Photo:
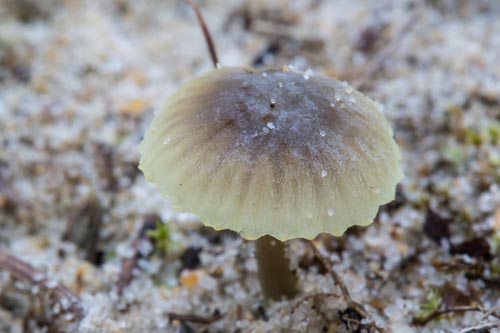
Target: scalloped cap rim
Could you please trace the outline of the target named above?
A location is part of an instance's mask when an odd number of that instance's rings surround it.
[[[140,146],[141,158],[139,167],[144,173],[147,180],[157,184],[162,193],[171,199],[174,206],[197,214],[204,224],[217,230],[230,229],[238,232],[247,239],[255,239],[267,234],[283,241],[293,238],[313,238],[324,232],[339,236],[349,227],[355,225],[366,226],[372,222],[380,206],[393,200],[395,196],[395,186],[403,177],[400,161],[401,155],[393,136],[393,132],[382,113],[372,101],[342,81],[283,70],[258,70],[228,67],[211,71],[185,84],[173,94],[155,116]]]

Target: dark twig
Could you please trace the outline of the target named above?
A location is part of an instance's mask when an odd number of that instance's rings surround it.
[[[192,0],[186,0],[186,1],[193,9],[194,10],[197,17],[199,23],[202,29],[207,45],[213,64],[216,69],[218,64],[219,63],[216,51],[215,45],[212,38],[209,30],[201,13],[201,11],[198,5]]]
[[[479,325],[467,328],[461,330],[460,333],[483,333],[490,332],[492,328],[500,327],[500,321],[498,320],[497,321],[484,323]],[[494,318],[500,319],[500,314],[499,316],[496,312],[500,309],[500,306],[497,306],[485,313],[481,319],[481,322],[485,320],[489,317],[491,316],[496,317]]]
[[[226,315],[222,313],[218,314],[217,314],[210,318],[202,317],[197,315],[191,314],[180,314],[171,312],[166,314],[168,316],[170,320],[174,320],[187,321],[195,323],[204,324],[210,324],[221,319]]]
[[[459,306],[446,308],[442,309],[439,307],[427,315],[423,317],[417,317],[413,319],[412,324],[420,326],[424,326],[435,319],[443,315],[453,313],[459,313],[475,311],[480,312],[485,312],[479,305],[473,305],[471,306]]]
[[[125,288],[129,285],[133,278],[133,271],[137,268],[139,259],[144,255],[141,251],[141,246],[142,242],[148,242],[153,243],[152,239],[148,235],[147,231],[155,229],[157,223],[160,219],[160,217],[154,214],[151,214],[146,216],[143,224],[139,233],[133,242],[132,246],[134,253],[132,257],[125,259],[122,263],[121,269],[117,283],[117,291],[118,295],[122,295]]]
[[[0,270],[5,270],[18,279],[24,280],[34,286],[38,287],[43,291],[51,294],[64,312],[71,313],[74,319],[78,321],[83,318],[83,312],[79,302],[79,297],[66,287],[60,284],[53,283],[53,280],[40,270],[21,260],[3,250],[0,250]]]
[[[492,316],[498,319],[500,319],[500,315],[496,313],[500,310],[500,304],[489,311],[485,313],[483,317],[482,316],[481,321],[485,320],[487,317]]]
[[[472,327],[466,328],[460,331],[460,333],[485,333],[490,332],[492,328],[495,328],[500,327],[500,321],[495,321],[497,322],[491,322],[479,325]]]
[[[370,325],[379,332],[385,333],[388,332],[386,329],[377,325],[369,313],[365,310],[363,306],[356,302],[352,299],[346,285],[342,279],[334,270],[330,262],[322,255],[317,247],[312,240],[310,243],[314,252],[316,256],[322,263],[325,267],[335,283],[338,285],[346,302],[347,302],[349,308],[355,311],[360,315],[365,318],[369,319],[372,323]]]

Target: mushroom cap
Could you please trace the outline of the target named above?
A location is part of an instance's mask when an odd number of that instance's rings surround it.
[[[170,198],[174,207],[196,213],[205,224],[216,229],[232,229],[248,239],[255,239],[266,234],[282,240],[297,238],[313,238],[323,231],[339,236],[350,226],[370,224],[377,213],[379,206],[394,199],[396,185],[403,177],[400,161],[400,152],[393,138],[393,131],[375,103],[342,81],[283,70],[260,71],[246,68],[221,68],[209,72],[187,83],[171,96],[156,114],[140,146],[141,158],[139,167],[149,181],[157,184],[164,195]]]

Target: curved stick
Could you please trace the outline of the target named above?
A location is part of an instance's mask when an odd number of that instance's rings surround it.
[[[219,63],[214,43],[209,30],[201,13],[199,6],[192,0],[186,0],[186,1],[193,9],[194,10],[197,17],[199,23],[202,29],[207,45],[213,64],[216,69],[217,67],[218,62]]]
[[[38,286],[46,292],[51,292],[55,299],[61,306],[63,310],[72,314],[74,319],[78,321],[83,318],[83,311],[79,303],[79,298],[69,289],[63,285],[54,283],[49,277],[40,270],[21,260],[3,250],[0,249],[0,270],[5,270],[17,278],[29,282],[31,285]]]

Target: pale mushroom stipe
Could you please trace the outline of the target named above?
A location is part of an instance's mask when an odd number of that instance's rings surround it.
[[[258,239],[256,248],[260,279],[265,297],[274,299],[293,295],[296,289],[295,279],[290,271],[281,241],[297,238],[312,239],[320,233],[329,233],[340,237],[349,226],[371,224],[380,206],[394,199],[396,185],[403,177],[400,161],[400,152],[393,138],[393,132],[377,105],[345,82],[314,75],[310,70],[302,72],[286,66],[281,69],[260,70],[240,67],[220,67],[185,84],[173,94],[156,114],[140,146],[141,158],[139,166],[148,181],[155,183],[176,208],[197,214],[203,223],[217,230],[232,229],[248,240]],[[214,45],[208,36],[209,45]]]

